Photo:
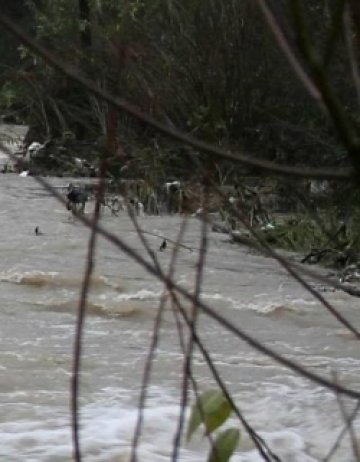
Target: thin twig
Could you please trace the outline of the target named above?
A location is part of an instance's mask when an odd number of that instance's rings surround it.
[[[230,204],[234,214],[239,219],[254,238],[254,242],[248,239],[244,239],[231,231],[224,228],[224,232],[230,235],[235,242],[239,242],[248,246],[256,249],[261,253],[277,261],[290,275],[294,276],[296,280],[328,309],[334,317],[353,333],[358,339],[360,335],[359,331],[350,323],[317,291],[300,276],[296,271],[301,272],[332,287],[337,288],[353,296],[360,297],[360,290],[345,285],[326,277],[319,275],[305,267],[289,260],[283,257],[277,252],[273,250],[260,233],[253,228],[242,211],[236,208],[235,204]],[[210,180],[213,188],[221,199],[227,202],[227,197],[215,183],[213,180]],[[196,160],[196,167],[201,168],[200,160]]]
[[[199,300],[202,285],[204,268],[207,249],[207,223],[205,219],[202,223],[200,249],[198,258],[194,292],[194,301],[192,304],[190,322],[190,338],[185,353],[185,357],[183,375],[182,392],[182,396],[180,404],[180,414],[178,422],[178,426],[174,440],[174,446],[172,458],[173,462],[177,462],[178,455],[184,424],[185,415],[188,399],[188,382],[191,375],[192,377],[192,359],[195,339],[194,334],[196,331],[197,319],[199,310],[197,301]],[[207,204],[205,203],[204,208],[206,214]]]
[[[141,229],[141,233],[160,238],[160,239],[164,239],[168,242],[175,245],[190,251],[191,252],[192,252],[197,249],[195,249],[193,248],[183,244],[183,243],[175,241],[171,239],[166,236],[159,234],[147,231],[143,229]]]
[[[280,462],[280,460],[269,448],[266,443],[254,430],[247,421],[233,400],[212,359],[210,354],[201,340],[198,333],[193,329],[193,325],[177,295],[172,290],[171,294],[174,300],[174,302],[178,308],[183,318],[191,331],[194,341],[198,347],[206,362],[216,382],[226,397],[239,420],[243,425],[250,437],[253,441],[257,449],[266,462],[271,462],[271,458],[276,462]]]
[[[295,269],[299,272],[309,277],[330,287],[344,292],[351,296],[360,297],[360,289],[341,283],[337,280],[334,279],[327,276],[324,276],[310,269],[309,267],[286,258],[281,256],[276,252],[277,256],[284,259],[287,263],[287,264]],[[262,246],[254,239],[247,238],[230,231],[226,227],[216,226],[230,237],[231,237],[232,241],[248,247],[257,251],[262,254],[264,254],[264,250]]]
[[[303,3],[298,0],[291,0],[290,3],[294,26],[298,36],[298,45],[313,75],[313,80],[322,96],[323,101],[327,109],[341,140],[346,148],[350,159],[356,173],[356,180],[360,182],[360,148],[359,141],[356,130],[351,120],[347,115],[344,107],[335,92],[328,77],[326,70],[315,47],[314,46],[304,19]]]
[[[236,326],[214,310],[200,299],[198,303],[204,313],[215,320],[227,330],[257,350],[270,357],[277,362],[298,373],[309,380],[322,386],[327,389],[340,393],[355,399],[360,399],[360,391],[355,390],[341,385],[334,384],[329,380],[310,371],[266,346],[242,329]],[[153,275],[166,284],[169,290],[175,290],[186,299],[193,303],[194,299],[193,295],[180,285],[172,280],[162,273],[152,264],[146,260],[123,240],[106,229],[98,223],[96,227],[97,232],[111,243],[133,259],[137,263],[145,269],[148,273]],[[45,189],[53,193],[54,197],[58,197],[62,203],[66,203],[59,193],[51,187],[45,179],[40,177],[33,177],[37,181],[44,186]],[[77,218],[84,224],[90,227],[93,222],[85,216],[78,215]]]
[[[334,384],[329,380],[310,371],[266,346],[247,333],[242,329],[236,326],[199,299],[198,303],[204,313],[215,320],[227,330],[231,332],[257,350],[270,357],[277,362],[298,373],[305,378],[328,389],[350,397],[354,399],[360,399],[360,392],[356,390],[340,385]],[[119,248],[147,271],[165,283],[169,289],[175,290],[187,300],[194,302],[194,296],[181,286],[161,273],[160,274],[154,266],[143,258],[140,254],[133,249],[121,239],[111,233],[98,224],[97,228],[98,232],[110,242]],[[81,217],[83,223],[89,223],[86,217]]]
[[[353,420],[347,413],[344,402],[343,403],[343,398],[337,394],[336,395],[337,401],[339,406],[342,417],[348,430],[350,440],[355,460],[360,461],[360,455],[356,436],[355,431],[353,427]],[[338,380],[336,372],[333,373],[333,378],[334,382],[338,382]]]
[[[97,225],[100,217],[101,197],[102,191],[104,187],[102,179],[100,180],[98,190],[96,197],[95,208],[92,220],[90,224],[90,236],[89,240],[85,271],[82,285],[77,315],[75,334],[71,383],[71,400],[72,422],[72,430],[73,442],[74,458],[77,462],[81,462],[82,459],[80,447],[79,428],[79,377],[81,364],[82,344],[82,335],[86,308],[87,298],[91,283],[91,276],[93,272],[95,262],[94,259],[96,246],[97,230]]]
[[[134,433],[132,444],[132,451],[130,459],[131,462],[137,462],[137,448],[140,438],[143,419],[143,410],[145,405],[147,393],[146,394],[151,374],[153,361],[158,343],[159,339],[159,332],[163,313],[167,299],[166,292],[164,292],[161,297],[156,317],[154,322],[153,333],[144,369],[138,408],[138,417]],[[136,230],[145,248],[156,266],[160,269],[160,265],[154,253],[146,241],[135,217],[132,217]],[[170,261],[168,273],[168,277],[172,278],[174,274],[176,260],[178,253],[179,246],[175,245]],[[180,242],[185,231],[186,225],[186,221],[183,221],[177,239]]]
[[[323,460],[323,462],[330,462],[331,459],[334,455],[348,431],[349,427],[356,417],[360,409],[360,401],[358,401],[355,407],[352,412],[349,416],[345,423],[344,427],[339,434],[336,440]]]
[[[331,304],[315,289],[304,279],[300,275],[292,265],[284,258],[272,249],[270,245],[266,241],[258,231],[253,228],[242,210],[241,210],[233,204],[230,204],[233,212],[235,215],[242,223],[248,231],[262,248],[262,252],[277,261],[287,272],[291,276],[316,299],[344,326],[360,340],[360,332]],[[226,200],[226,196],[214,182],[212,182],[212,187],[223,200]]]
[[[179,300],[174,292],[175,291],[170,291],[172,311],[174,316],[175,321],[178,333],[181,350],[185,358],[186,351],[186,347],[184,335],[179,313],[184,309],[179,302]],[[198,405],[199,413],[202,421],[205,422],[205,413],[200,401],[200,397],[199,388],[191,369],[190,369],[188,374],[191,385],[194,393],[195,401]],[[209,432],[205,431],[205,435],[209,442],[210,447],[213,449],[214,447],[214,443],[212,435]]]
[[[148,357],[145,365],[144,374],[142,385],[142,390],[138,406],[139,410],[137,426],[133,440],[132,449],[131,462],[136,462],[136,449],[140,435],[142,418],[142,409],[143,409],[146,397],[146,384],[148,383],[151,371],[151,365],[152,361],[151,352],[154,351],[157,341],[151,345]],[[175,306],[179,306],[178,300],[172,290],[168,290],[171,296],[171,304],[178,332],[180,347],[185,357],[185,342],[181,324],[179,319],[178,312],[180,308],[176,309]],[[160,272],[161,268],[155,254],[146,240],[143,235],[145,233],[140,227],[135,217],[130,215],[138,235],[145,249]],[[181,245],[180,242],[185,231],[187,221],[183,220],[181,225],[180,232],[176,241],[174,241],[175,247],[172,256],[172,260],[174,260],[170,265],[169,277],[172,277],[176,258],[178,250]],[[189,372],[189,376],[196,400],[199,396],[197,384],[190,368]],[[209,441],[210,447],[214,448],[213,436],[206,431],[206,436]],[[154,329],[154,339],[157,339],[157,330],[160,326],[156,325],[156,329]],[[200,414],[204,412],[200,405],[199,410]],[[181,406],[185,413],[186,404]],[[181,415],[178,420],[182,419]],[[161,300],[165,302],[164,298]],[[159,308],[158,315],[160,312]]]
[[[271,10],[268,0],[256,0],[263,14],[265,19],[271,30],[278,44],[302,83],[309,93],[321,106],[324,111],[326,111],[326,107],[323,102],[321,94],[309,75],[305,72],[303,64],[300,62],[291,46],[289,38],[287,37],[274,13]]]
[[[258,351],[272,358],[273,360],[298,373],[309,380],[322,386],[327,389],[331,390],[350,397],[354,399],[360,399],[360,392],[351,388],[332,383],[331,381],[308,370],[278,353],[274,350],[266,346],[242,329],[234,325],[204,302],[199,299],[198,303],[204,313],[215,320],[227,330],[231,332]],[[158,271],[156,267],[146,260],[123,240],[106,229],[100,223],[96,223],[96,231],[116,247],[123,251],[123,253],[129,256],[149,273],[153,275],[166,284],[169,290],[175,290],[187,300],[194,302],[194,296],[177,283]],[[47,182],[45,178],[35,176],[31,177],[40,184],[64,205],[66,204],[65,199]],[[93,221],[82,215],[76,215],[79,221],[88,227],[92,227]],[[3,151],[7,152],[9,151],[6,147]],[[4,147],[0,144],[2,149]]]

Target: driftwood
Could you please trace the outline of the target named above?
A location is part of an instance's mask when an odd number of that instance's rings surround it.
[[[333,235],[326,234],[328,238],[322,249],[313,249],[300,261],[303,263],[320,263],[326,259],[333,263],[331,266],[343,268],[359,259],[357,255],[349,246],[349,242],[338,239],[341,235],[346,236],[346,225],[342,222],[336,231]],[[338,245],[335,247],[328,247],[332,243]]]

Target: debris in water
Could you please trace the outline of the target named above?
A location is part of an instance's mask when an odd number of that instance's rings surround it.
[[[43,235],[42,231],[40,230],[39,226],[36,226],[34,230],[35,235],[40,236],[38,235]]]
[[[167,242],[166,239],[164,239],[159,249],[159,251],[161,251],[165,250],[167,246]]]

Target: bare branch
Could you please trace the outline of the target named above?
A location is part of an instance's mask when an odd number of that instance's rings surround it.
[[[79,376],[81,363],[82,343],[82,337],[88,292],[89,292],[91,281],[91,276],[93,272],[95,261],[94,261],[97,233],[96,227],[99,221],[100,213],[101,196],[103,187],[103,181],[100,181],[98,188],[98,193],[96,197],[95,209],[93,217],[89,224],[90,230],[90,236],[88,246],[86,265],[79,303],[76,324],[73,360],[71,384],[71,400],[72,422],[72,428],[74,455],[76,462],[81,462],[82,458],[80,449],[79,430]]]
[[[345,395],[355,399],[360,399],[360,392],[351,388],[336,384],[329,380],[304,368],[300,365],[288,359],[270,348],[266,346],[239,327],[235,326],[229,321],[199,299],[197,303],[204,313],[215,320],[227,330],[257,350],[281,364],[298,373],[309,380],[337,393]],[[186,299],[193,303],[195,302],[194,296],[185,289],[169,278],[164,274],[159,272],[157,267],[150,263],[121,239],[117,236],[107,230],[98,222],[95,228],[99,234],[130,257],[148,272],[164,282],[169,290],[175,290]],[[59,192],[48,183],[45,178],[34,176],[34,180],[38,182],[44,189],[50,193],[63,204],[67,204]],[[93,226],[93,221],[82,215],[77,215],[78,220],[88,227]],[[4,145],[0,143],[1,149],[11,157],[11,153]]]
[[[350,159],[357,174],[358,181],[360,177],[360,146],[358,136],[350,118],[347,115],[344,108],[332,87],[326,71],[318,53],[314,46],[305,23],[303,9],[303,4],[298,0],[291,0],[291,9],[295,28],[298,38],[298,44],[313,75],[313,79],[318,89],[322,96],[323,101],[330,115],[342,141],[347,150]]]
[[[236,326],[199,299],[198,304],[202,311],[210,317],[215,320],[227,330],[257,350],[281,364],[298,373],[309,380],[322,386],[328,389],[350,397],[354,399],[360,399],[360,392],[354,389],[332,383],[331,381],[308,370],[278,353],[272,349],[264,345],[242,329]],[[164,282],[169,290],[175,290],[186,299],[193,303],[195,302],[194,296],[185,289],[169,278],[164,273],[159,273],[157,268],[146,260],[137,252],[117,236],[107,230],[97,222],[96,230],[99,234],[130,257],[148,272]],[[42,177],[33,177],[33,178],[62,203],[65,204],[64,198]],[[93,222],[85,216],[78,215],[78,220],[90,228]]]
[[[302,83],[309,93],[317,102],[326,113],[327,110],[321,94],[309,75],[305,72],[303,64],[300,62],[295,53],[289,39],[286,35],[276,17],[270,8],[268,0],[256,0],[279,46]]]
[[[330,449],[328,454],[327,455],[323,460],[323,462],[330,462],[330,461],[339,447],[343,439],[346,435],[349,429],[349,427],[357,416],[360,409],[360,401],[358,401],[355,407],[352,412],[348,417],[348,418],[345,423],[344,427],[341,431],[335,442]]]
[[[180,413],[177,431],[174,440],[174,448],[172,458],[173,462],[176,462],[178,455],[178,450],[180,445],[185,416],[185,412],[188,400],[188,383],[189,379],[192,375],[192,358],[194,349],[195,335],[199,309],[197,301],[198,301],[201,294],[201,289],[203,278],[203,274],[207,249],[207,235],[208,231],[207,226],[207,220],[202,220],[200,249],[197,264],[194,293],[194,301],[192,305],[190,317],[190,337],[185,353],[184,351],[185,357],[183,372],[182,395],[180,406]],[[207,198],[205,197],[204,209],[206,214],[207,206]]]
[[[174,302],[178,308],[181,315],[190,329],[194,340],[204,358],[216,382],[226,397],[239,420],[242,424],[252,440],[259,453],[266,462],[272,462],[270,461],[280,462],[280,460],[270,449],[265,442],[250,425],[234,401],[227,387],[221,377],[212,359],[210,354],[204,345],[197,331],[193,329],[193,324],[176,294],[171,292]],[[193,376],[190,370],[190,378]]]
[[[161,297],[154,324],[153,330],[153,334],[147,358],[145,364],[138,407],[138,417],[134,433],[132,444],[132,451],[130,459],[131,462],[137,462],[137,448],[140,437],[143,418],[143,411],[146,399],[146,393],[150,378],[152,369],[152,363],[155,355],[155,351],[159,340],[159,332],[163,313],[167,299],[167,291],[164,291]],[[171,258],[169,266],[168,277],[172,279],[175,269],[175,265],[179,247],[178,242],[180,243],[186,227],[186,221],[183,221]],[[143,234],[134,216],[132,219],[139,237],[145,248],[152,259],[156,267],[160,270],[160,265],[154,253],[151,249],[144,237]]]

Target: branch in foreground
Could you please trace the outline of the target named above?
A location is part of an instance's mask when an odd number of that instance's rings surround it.
[[[226,319],[218,315],[209,307],[200,301],[195,299],[194,296],[179,286],[159,271],[157,267],[152,265],[145,260],[116,236],[104,229],[97,223],[96,231],[116,246],[121,249],[149,272],[159,279],[164,282],[170,291],[176,291],[182,295],[193,304],[196,300],[201,309],[207,314],[237,336],[246,342],[251,346],[306,378],[340,394],[344,394],[353,398],[360,399],[360,393],[355,390],[340,386],[306,370],[301,366],[283,357],[277,353],[263,345],[255,339],[248,335],[243,331],[236,327],[231,325]],[[40,177],[34,177],[34,179],[63,204],[65,204],[64,198],[44,179]],[[78,216],[79,220],[84,224],[89,227],[94,223],[84,216]]]
[[[251,226],[244,213],[233,205],[232,204],[232,209],[237,218],[239,219],[256,241],[259,247],[264,254],[269,256],[278,262],[287,272],[291,276],[316,299],[344,326],[360,340],[360,332],[337,310],[315,289],[305,280],[287,260],[275,252],[256,230]],[[213,187],[221,197],[225,197],[219,188],[214,184]]]
[[[257,350],[281,364],[313,382],[319,384],[325,388],[350,397],[354,399],[360,399],[360,391],[355,390],[341,385],[335,384],[331,381],[308,370],[278,353],[260,342],[240,328],[234,325],[229,321],[199,299],[197,303],[204,313],[215,320],[227,330]],[[150,274],[166,284],[169,290],[174,290],[193,304],[195,301],[194,296],[160,271],[152,264],[147,261],[137,252],[122,240],[97,223],[96,231],[116,247],[122,250],[126,255],[130,257]],[[32,177],[48,191],[60,200],[65,205],[65,200],[44,178],[38,177]],[[89,228],[93,222],[85,216],[77,215],[78,219]]]
[[[309,76],[305,71],[303,66],[293,51],[289,40],[282,29],[274,13],[273,13],[267,0],[256,0],[264,16],[265,20],[268,24],[279,46],[300,80],[310,95],[320,104],[322,109],[326,112],[326,107],[321,94]]]
[[[183,431],[185,416],[185,411],[188,401],[188,390],[189,380],[193,376],[192,371],[192,363],[195,341],[195,337],[198,315],[199,314],[198,303],[201,293],[203,278],[208,242],[207,238],[208,228],[208,223],[204,220],[201,225],[201,240],[198,260],[196,266],[196,271],[194,293],[194,301],[192,304],[190,318],[190,338],[184,352],[185,359],[183,369],[183,373],[182,394],[180,406],[180,413],[177,431],[175,436],[174,443],[173,460],[176,461]],[[205,203],[205,211],[207,208]],[[207,201],[205,196],[205,202]]]
[[[145,404],[147,395],[146,392],[150,380],[152,369],[152,365],[159,339],[159,332],[162,320],[162,317],[166,302],[166,292],[165,290],[161,297],[153,327],[153,333],[149,350],[144,369],[138,407],[138,415],[132,443],[130,462],[137,462],[137,448],[140,438],[143,419],[143,411]],[[144,247],[147,251],[155,266],[160,270],[160,265],[154,253],[148,244],[141,230],[135,217],[130,215],[131,218],[138,235]],[[177,245],[181,240],[185,230],[186,222],[183,222],[179,232],[171,258],[169,266],[168,277],[172,277],[175,270],[175,265],[178,254],[179,246]]]
[[[309,268],[303,264],[301,264],[283,257],[276,253],[277,257],[285,260],[287,264],[306,276],[307,276],[332,288],[339,290],[346,293],[351,296],[360,298],[360,289],[341,283],[334,279],[317,273]],[[234,242],[245,246],[255,250],[264,255],[266,255],[262,246],[256,241],[246,237],[238,235],[232,232],[229,232],[227,228],[223,227],[223,228],[216,224],[218,229],[223,230],[224,234],[228,234]],[[272,258],[276,258],[269,255]]]
[[[295,27],[299,38],[298,42],[307,64],[312,72],[312,79],[305,72],[304,67],[296,57],[289,40],[282,31],[278,20],[271,10],[268,0],[256,0],[261,10],[280,47],[292,66],[296,74],[302,82],[310,95],[314,97],[326,111],[333,120],[334,126],[347,150],[349,157],[353,164],[356,174],[357,181],[359,181],[360,163],[360,147],[356,129],[353,123],[347,116],[345,110],[332,87],[319,57],[310,37],[303,17],[302,4],[299,0],[291,0],[291,11],[293,15]]]
[[[195,327],[193,322],[189,319],[185,309],[176,294],[173,290],[169,290],[172,301],[174,315],[178,330],[181,347],[185,356],[185,343],[182,335],[179,316],[179,311],[189,328],[191,336],[202,354],[217,384],[227,398],[239,420],[241,422],[258,451],[266,462],[280,462],[280,460],[270,449],[266,443],[255,431],[243,415],[238,407],[233,400],[214,363],[209,353],[203,344]],[[139,238],[143,244],[145,249],[157,268],[161,270],[157,259],[145,238],[135,218],[131,217]],[[197,385],[190,368],[189,375],[196,399],[199,397]],[[210,446],[212,446],[213,442],[210,434],[206,434],[209,439]],[[136,459],[131,458],[132,462],[136,462]],[[174,251],[180,247],[176,246]],[[139,409],[139,418],[141,412]],[[133,446],[133,455],[135,450]],[[143,391],[145,395],[145,388]],[[178,243],[179,239],[175,242]]]
[[[85,317],[87,299],[88,293],[90,289],[91,277],[94,267],[94,258],[96,247],[96,239],[97,235],[96,226],[99,220],[100,216],[101,199],[104,186],[103,180],[101,178],[97,191],[94,214],[90,226],[90,236],[89,240],[85,271],[82,286],[77,315],[73,359],[71,386],[71,400],[72,422],[72,428],[74,456],[76,462],[81,462],[82,458],[80,449],[79,426],[79,378],[81,362],[82,348],[82,336]]]
[[[257,340],[219,314],[209,306],[200,300],[197,303],[204,313],[215,320],[227,330],[231,332],[257,350],[281,364],[308,379],[328,389],[355,399],[360,399],[360,392],[358,391],[341,385],[335,384],[329,380],[306,369],[294,362],[286,358]],[[101,225],[97,225],[97,231],[110,242],[119,248],[147,271],[161,281],[165,283],[169,290],[175,290],[186,299],[192,303],[195,302],[194,296],[182,287],[162,273],[159,273],[155,267],[123,241],[105,229]],[[78,217],[82,222],[88,226],[90,225],[90,221],[85,217]]]
[[[271,358],[275,361],[313,382],[319,384],[325,388],[353,399],[360,400],[360,391],[337,384],[308,370],[278,353],[274,350],[264,345],[242,329],[234,325],[201,300],[197,302],[204,313],[215,320],[227,330],[245,342],[256,350]],[[160,271],[153,265],[147,261],[137,252],[122,240],[98,223],[96,226],[96,231],[116,247],[122,250],[128,256],[145,269],[147,272],[166,284],[168,290],[175,290],[187,300],[194,304],[195,301],[194,296]],[[34,180],[38,182],[47,191],[62,204],[66,206],[66,201],[59,192],[48,183],[45,178],[33,176]],[[77,215],[77,218],[85,225],[90,228],[93,224],[91,220],[85,216]],[[0,143],[1,148],[11,157],[11,153],[5,146]]]
[[[348,417],[345,423],[344,427],[341,431],[326,457],[324,458],[322,462],[330,462],[330,461],[339,447],[343,439],[347,434],[350,426],[355,419],[360,409],[360,402],[357,402],[356,406]]]

